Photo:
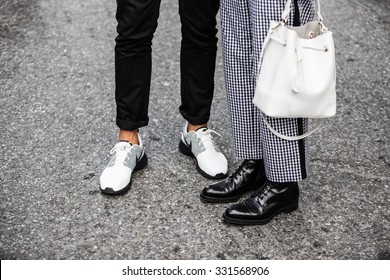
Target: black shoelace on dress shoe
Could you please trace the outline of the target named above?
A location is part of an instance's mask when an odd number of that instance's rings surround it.
[[[251,195],[251,197],[260,197],[260,199],[263,199],[267,193],[268,193],[271,188],[272,187],[277,188],[281,188],[294,184],[293,182],[280,183],[272,182],[268,180],[261,188]]]
[[[244,168],[242,168],[246,165],[248,165],[248,162],[251,160],[244,160],[240,165],[235,171],[233,174],[229,176],[227,180],[230,181],[231,181],[243,175],[244,171]],[[262,160],[254,160],[252,161],[256,161],[260,162]]]
[[[270,184],[269,180],[268,182],[265,183],[261,188],[251,195],[251,197],[260,197],[258,198],[263,199],[265,196],[269,191],[271,187]]]

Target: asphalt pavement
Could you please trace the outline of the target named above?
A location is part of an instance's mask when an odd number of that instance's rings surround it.
[[[294,259],[390,259],[390,114],[389,65],[390,7],[387,0],[370,0],[321,1],[326,25],[333,31],[336,46],[338,107],[336,116],[327,121],[321,130],[310,138],[310,177],[301,183],[300,209],[290,214],[282,214],[264,226],[234,226],[223,223],[221,216],[228,204],[207,205],[200,201],[199,194],[203,188],[214,181],[206,179],[197,173],[193,159],[179,153],[178,147],[183,121],[178,109],[180,101],[179,51],[180,41],[180,25],[177,0],[162,0],[159,23],[153,46],[153,67],[150,108],[150,125],[140,130],[149,158],[149,166],[134,175],[133,187],[126,195],[109,197],[99,193],[99,175],[109,158],[109,152],[116,140],[114,89],[114,38],[116,34],[115,1],[39,0],[1,0],[0,8],[0,259]],[[223,67],[219,48],[215,80],[216,84],[210,127],[221,133],[220,146],[229,161],[231,173],[240,163],[235,159],[223,80]]]

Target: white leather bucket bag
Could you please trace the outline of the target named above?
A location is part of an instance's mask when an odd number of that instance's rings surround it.
[[[318,19],[298,27],[287,26],[287,22],[290,12],[291,0],[288,0],[282,15],[282,21],[271,21],[268,33],[263,45],[259,66],[255,96],[253,102],[261,111],[264,120],[268,128],[276,135],[287,140],[297,140],[305,138],[317,130],[322,123],[312,131],[299,136],[285,136],[274,130],[267,121],[264,115],[277,118],[326,118],[334,116],[336,112],[336,77],[335,50],[332,32],[325,27],[320,11],[320,1],[317,0],[317,11]]]

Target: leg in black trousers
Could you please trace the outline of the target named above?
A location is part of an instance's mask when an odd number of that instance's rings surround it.
[[[118,23],[117,28],[118,36],[116,37],[115,56],[115,78],[116,88],[115,95],[117,107],[117,117],[116,122],[118,127],[123,130],[134,130],[148,124],[148,109],[151,77],[152,61],[151,48],[153,35],[157,27],[157,22],[159,14],[160,0],[117,0],[117,9],[116,18]]]
[[[216,15],[219,8],[219,0],[179,0],[179,11],[182,27],[181,62],[181,96],[182,104],[180,107],[180,112],[185,119],[192,124],[197,125],[204,124],[208,122],[210,115],[210,109],[213,97],[214,87],[214,77],[217,42]]]

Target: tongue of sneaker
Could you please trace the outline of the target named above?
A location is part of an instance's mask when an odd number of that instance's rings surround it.
[[[121,140],[118,142],[120,145],[121,146],[125,146],[130,145],[130,146],[134,145],[130,142],[126,140]]]

